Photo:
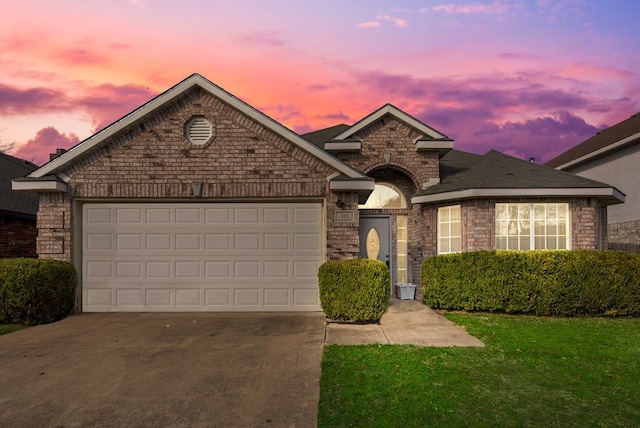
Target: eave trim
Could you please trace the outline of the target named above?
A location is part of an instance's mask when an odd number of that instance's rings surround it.
[[[347,138],[358,132],[381,118],[386,114],[390,114],[400,120],[417,129],[422,133],[436,139],[449,139],[447,136],[439,132],[390,104],[389,103],[359,121],[355,124],[333,138],[333,140],[342,140]]]
[[[413,204],[421,204],[473,198],[500,197],[592,197],[605,199],[612,198],[616,200],[614,203],[622,203],[625,199],[625,195],[614,187],[606,188],[546,188],[512,189],[508,188],[496,189],[472,189],[434,194],[413,196],[411,200]]]
[[[554,169],[562,170],[580,164],[589,160],[605,154],[616,149],[620,148],[625,145],[635,140],[640,138],[640,132],[637,133],[618,141],[575,159],[558,166]]]
[[[24,181],[20,181],[12,180],[12,190],[17,191],[32,192],[36,193],[47,192],[68,192],[68,184],[55,180],[42,180]]]
[[[142,122],[147,115],[169,103],[177,97],[198,86],[264,126],[337,170],[341,173],[352,178],[364,177],[364,175],[340,160],[309,142],[297,134],[210,81],[198,74],[194,74],[179,83],[142,106],[82,142],[60,156],[31,173],[28,177],[39,178],[57,172],[77,158],[88,152],[104,141],[127,128]]]

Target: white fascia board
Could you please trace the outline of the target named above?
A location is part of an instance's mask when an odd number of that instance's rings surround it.
[[[386,114],[390,114],[400,120],[417,129],[421,132],[435,139],[444,139],[449,138],[395,107],[389,104],[387,104],[361,120],[332,139],[337,140],[344,139],[354,134],[378,120]]]
[[[454,142],[451,140],[418,140],[414,142],[416,151],[427,150],[450,150],[454,148]]]
[[[371,180],[332,180],[330,183],[330,190],[335,191],[343,190],[352,191],[369,190],[373,191],[375,188],[375,182]]]
[[[326,142],[324,145],[324,149],[327,151],[357,151],[361,150],[362,146],[362,142]]]
[[[365,177],[361,173],[307,141],[295,133],[215,84],[198,74],[194,74],[141,107],[94,135],[90,137],[70,150],[30,174],[29,177],[39,178],[52,173],[69,162],[126,128],[144,119],[144,117],[194,87],[199,86],[224,102],[262,124],[262,125],[328,164],[347,176],[353,178]]]
[[[37,193],[42,192],[67,192],[68,188],[67,184],[55,180],[47,181],[18,181],[12,180],[12,190],[16,191],[35,192]]]
[[[555,169],[562,170],[589,160],[589,159],[594,158],[607,153],[635,140],[640,138],[640,132],[632,135],[607,146],[592,152],[583,156],[570,161],[555,168]]]
[[[413,196],[411,200],[413,204],[418,204],[440,202],[451,200],[490,197],[612,197],[624,203],[625,195],[613,187],[607,188],[542,188],[520,189],[515,188],[499,189],[469,189],[458,191],[427,195]]]

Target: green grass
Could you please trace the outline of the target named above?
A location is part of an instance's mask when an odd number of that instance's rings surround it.
[[[25,327],[24,325],[8,324],[0,324],[0,335],[8,334],[9,333],[23,329]]]
[[[464,327],[487,345],[483,348],[423,348],[408,346],[326,346],[323,358],[318,423],[319,427],[485,427],[568,427],[627,427],[640,426],[640,319],[554,318],[475,314],[448,314],[448,318]]]

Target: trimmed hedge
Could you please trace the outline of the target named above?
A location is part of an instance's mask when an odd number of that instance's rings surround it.
[[[13,323],[29,325],[34,325],[52,322],[64,318],[73,310],[78,282],[77,273],[73,265],[66,262],[47,259],[14,258],[10,259],[0,259],[0,323]]]
[[[390,276],[388,267],[382,261],[367,259],[350,259],[348,260],[332,260],[321,265],[318,271],[321,306],[327,317],[334,320],[358,322],[363,321],[375,321],[379,320],[387,308],[390,296]]]
[[[498,312],[513,314],[531,314],[547,316],[640,316],[640,255],[611,251],[576,250],[576,251],[489,251],[461,253],[438,256],[424,260],[422,267],[423,300],[428,306],[441,309]]]

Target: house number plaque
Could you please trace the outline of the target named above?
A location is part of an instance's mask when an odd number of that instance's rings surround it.
[[[344,223],[353,223],[355,220],[355,214],[353,210],[342,210],[340,211],[336,211],[334,216],[335,222]]]

